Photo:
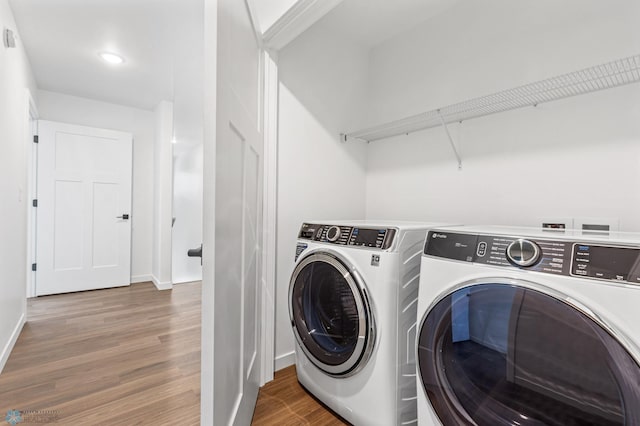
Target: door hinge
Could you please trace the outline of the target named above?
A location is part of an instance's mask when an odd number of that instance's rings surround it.
[[[33,138],[33,142],[35,143],[39,143],[39,137],[38,135],[34,135]]]
[[[34,207],[38,207],[38,201],[37,199],[33,199],[32,202],[32,206]]]
[[[33,272],[37,271],[37,263],[32,263],[31,268],[31,269]]]

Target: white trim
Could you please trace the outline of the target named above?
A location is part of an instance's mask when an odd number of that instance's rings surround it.
[[[298,0],[293,6],[270,27],[263,34],[263,42],[269,49],[279,50],[284,47],[335,7],[343,1],[341,0]]]
[[[37,192],[35,191],[37,180],[37,168],[34,162],[37,158],[37,144],[33,143],[32,126],[32,121],[37,122],[39,115],[35,101],[30,91],[27,87],[25,90],[25,105],[26,109],[24,131],[26,167],[26,183],[25,196],[27,227],[26,246],[27,251],[26,256],[27,265],[26,282],[26,298],[36,297],[36,274],[32,269],[31,265],[37,261],[34,255],[36,244],[36,230],[34,208],[32,205],[32,200],[37,198]]]
[[[262,318],[260,331],[262,338],[261,381],[261,385],[273,380],[274,371],[275,343],[275,304],[276,282],[276,254],[277,242],[276,238],[277,216],[277,155],[278,133],[278,95],[279,85],[277,64],[266,51],[263,56],[264,68],[264,152],[264,171],[263,184],[264,188],[263,211],[262,283],[263,287],[262,296]]]
[[[132,276],[130,278],[130,283],[132,284],[146,282],[153,282],[153,277],[150,273],[146,275],[142,275]]]
[[[169,282],[162,282],[157,279],[154,275],[151,275],[151,280],[158,290],[170,290],[174,287],[173,286],[172,282],[168,281]]]
[[[287,353],[280,355],[275,358],[275,370],[278,371],[295,364],[295,351],[292,351]]]
[[[19,337],[23,327],[26,321],[25,312],[20,317],[13,331],[9,340],[6,344],[0,356],[0,373],[2,372],[17,341]]]
[[[174,288],[177,285],[187,284],[200,283],[202,282],[202,279],[196,279],[183,279],[178,281],[174,281],[173,284]]]

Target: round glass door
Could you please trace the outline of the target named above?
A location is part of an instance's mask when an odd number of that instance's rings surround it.
[[[499,283],[476,283],[461,288],[445,297],[433,306],[421,323],[418,339],[418,366],[420,378],[433,409],[445,426],[474,425],[640,425],[640,368],[624,346],[595,319],[531,283],[520,285]]]
[[[363,365],[370,355],[374,338],[373,322],[369,305],[363,285],[358,277],[353,273],[334,255],[327,253],[316,253],[308,256],[299,263],[292,276],[289,293],[290,301],[290,314],[295,335],[301,347],[309,359],[322,370],[331,375],[351,375]]]

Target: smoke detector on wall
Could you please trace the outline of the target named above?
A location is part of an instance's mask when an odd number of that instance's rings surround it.
[[[5,28],[3,32],[3,36],[4,46],[7,48],[15,48],[16,46],[16,37],[13,31],[9,29]]]

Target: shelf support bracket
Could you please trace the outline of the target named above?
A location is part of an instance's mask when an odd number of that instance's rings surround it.
[[[359,138],[351,136],[345,133],[341,133],[340,136],[340,138],[341,142],[345,143],[349,141],[350,140],[356,140],[368,143],[371,141],[361,138]]]
[[[462,161],[453,139],[450,133],[447,125],[439,111],[438,112],[438,116],[440,120],[441,124],[445,131],[449,141],[454,154],[457,160],[458,164],[458,170],[462,170]]]

